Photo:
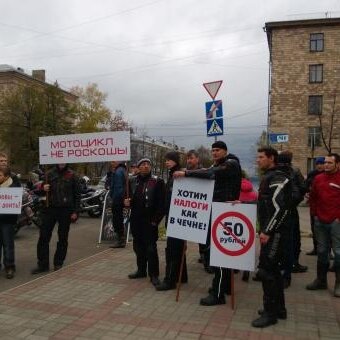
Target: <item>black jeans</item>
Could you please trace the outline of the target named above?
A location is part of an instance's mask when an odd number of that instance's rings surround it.
[[[42,221],[42,225],[40,229],[39,238],[37,248],[38,266],[43,269],[49,269],[49,244],[51,239],[52,233],[56,223],[58,223],[58,239],[57,248],[54,257],[54,266],[62,266],[64,261],[66,257],[68,245],[68,237],[71,220],[70,218],[72,211],[68,208],[58,208],[50,207],[45,210],[43,214]]]
[[[4,223],[0,223],[0,252],[2,252],[2,248],[3,250],[3,254],[4,258],[3,261],[5,269],[15,269],[15,259],[14,232],[14,227],[12,224]],[[1,260],[1,253],[0,254],[0,262]]]
[[[123,203],[116,203],[112,205],[112,220],[113,228],[115,232],[119,238],[123,238],[124,234],[124,226],[123,207],[124,209]]]
[[[167,242],[165,251],[166,261],[166,266],[164,282],[170,283],[170,286],[175,286],[179,279],[181,261],[182,257],[183,250],[185,245],[185,241],[183,240],[171,237],[167,237]],[[186,259],[185,257],[183,266],[181,282],[187,282],[188,280],[187,270],[186,263]]]
[[[285,303],[283,283],[283,278],[280,271],[280,262],[282,262],[283,242],[286,238],[279,233],[275,233],[270,236],[269,240],[265,245],[261,245],[260,257],[258,275],[262,282],[263,292],[263,304],[265,312],[271,316],[276,317],[278,311],[285,309]]]
[[[141,273],[146,273],[147,270],[149,277],[155,276],[159,277],[159,259],[157,249],[158,231],[158,227],[150,224],[136,225],[131,221],[132,224],[131,227],[133,238],[133,249],[136,255],[137,265],[138,271]]]

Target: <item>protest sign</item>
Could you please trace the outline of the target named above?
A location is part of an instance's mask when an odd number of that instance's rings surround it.
[[[20,214],[21,212],[22,202],[23,188],[21,187],[17,188],[19,187],[10,188],[6,187],[8,188],[0,188],[0,214]]]
[[[255,246],[256,224],[256,204],[235,204],[214,202],[212,206],[211,248],[210,249],[210,265],[215,266],[243,270],[253,271],[255,267]]]
[[[173,237],[184,240],[205,244],[207,237],[214,184],[214,180],[209,180],[194,178],[180,178],[174,180],[172,195],[167,228],[167,236]]]
[[[40,164],[82,163],[89,162],[122,161],[126,161],[130,159],[130,135],[129,131],[119,131],[115,132],[86,133],[82,134],[63,135],[39,137],[39,152]]]

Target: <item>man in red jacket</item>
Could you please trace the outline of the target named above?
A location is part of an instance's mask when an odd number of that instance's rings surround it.
[[[339,168],[340,160],[340,156],[334,153],[325,157],[324,168],[324,172],[315,177],[310,194],[310,201],[311,213],[315,218],[315,232],[317,243],[317,253],[318,257],[317,266],[317,278],[305,287],[309,290],[327,289],[327,273],[329,265],[329,250],[331,246],[334,253],[334,265],[336,277],[334,292],[334,296],[340,297],[340,172]]]

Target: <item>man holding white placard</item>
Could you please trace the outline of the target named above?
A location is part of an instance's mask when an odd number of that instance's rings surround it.
[[[240,194],[241,182],[241,169],[238,158],[234,155],[228,153],[227,145],[222,141],[217,141],[212,144],[212,157],[214,162],[213,166],[208,169],[204,169],[180,171],[174,172],[174,177],[192,177],[210,179],[214,179],[215,181],[213,196],[213,202],[222,202],[238,200]],[[220,304],[225,304],[225,293],[229,293],[230,289],[230,269],[219,267],[214,267],[214,277],[212,282],[212,286],[209,290],[209,294],[207,297],[200,299],[200,305],[209,306]],[[211,225],[209,228],[207,244],[207,252],[209,251],[210,243]]]

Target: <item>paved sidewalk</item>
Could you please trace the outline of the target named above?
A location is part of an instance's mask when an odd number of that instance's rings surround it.
[[[197,245],[189,244],[188,257],[189,283],[182,286],[179,302],[175,302],[175,291],[157,292],[147,279],[129,280],[126,276],[135,269],[135,259],[131,243],[126,249],[109,249],[79,262],[65,267],[61,271],[51,273],[0,294],[0,339],[77,339],[81,340],[90,339],[220,339],[340,339],[340,299],[332,296],[331,290],[312,292],[305,290],[305,285],[314,278],[316,257],[301,255],[301,263],[309,265],[309,273],[294,274],[292,285],[286,292],[288,319],[265,329],[254,329],[249,324],[257,315],[257,309],[261,306],[262,294],[261,284],[251,280],[247,283],[241,281],[241,274],[235,275],[236,297],[236,309],[232,312],[229,297],[226,305],[211,307],[203,307],[198,304],[200,298],[206,295],[212,276],[204,272],[201,265],[197,263],[198,253]],[[164,271],[164,250],[165,242],[159,242],[159,252],[161,256],[161,270]],[[311,246],[311,238],[303,237],[303,255]],[[330,289],[334,284],[334,273],[329,273]]]

